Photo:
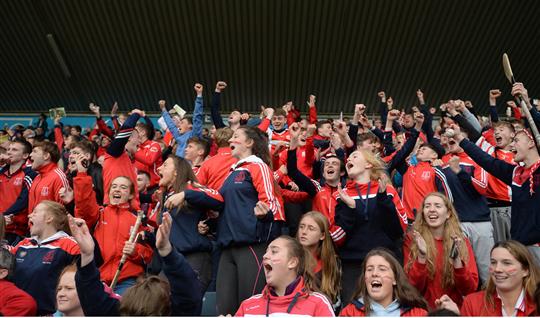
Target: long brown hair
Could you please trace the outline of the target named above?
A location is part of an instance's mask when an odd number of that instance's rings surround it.
[[[459,220],[455,208],[446,196],[438,192],[432,192],[425,197],[422,203],[419,214],[413,225],[413,229],[419,232],[426,242],[427,251],[426,260],[429,279],[433,279],[436,271],[441,269],[435,267],[437,257],[442,257],[443,260],[448,260],[453,242],[453,236],[461,239],[462,243],[459,248],[459,254],[465,265],[468,261],[470,256],[465,241],[465,236],[461,229]],[[435,243],[435,239],[424,217],[424,205],[426,200],[431,196],[435,196],[442,199],[450,217],[445,222],[442,241],[443,240],[444,251],[442,255],[438,255]],[[449,288],[454,286],[454,271],[453,264],[449,261],[443,261],[442,278],[441,284],[444,289]],[[417,259],[419,253],[418,246],[413,238],[409,256],[409,261],[406,265],[408,270],[412,267],[412,263]]]
[[[168,282],[157,276],[150,276],[146,278],[139,277],[135,285],[127,289],[120,302],[119,312],[123,316],[168,316],[171,314],[170,291],[170,286]]]
[[[322,278],[319,286],[319,290],[330,298],[333,303],[337,302],[340,291],[341,273],[338,263],[339,263],[339,259],[336,254],[331,236],[329,230],[329,222],[327,218],[318,211],[313,211],[305,213],[300,221],[300,224],[304,218],[310,217],[317,225],[323,234],[324,236],[323,240],[319,242],[317,249],[317,256],[322,260]],[[298,237],[299,230],[297,234]]]
[[[5,231],[6,223],[4,215],[0,215],[0,245],[2,244],[1,241],[4,240],[5,236]]]
[[[298,261],[298,265],[296,271],[298,276],[302,276],[304,278],[304,282],[305,288],[307,293],[314,291],[318,291],[318,287],[316,285],[316,280],[314,275],[312,271],[313,265],[315,261],[313,257],[310,252],[301,245],[296,239],[291,237],[287,235],[283,235],[275,239],[281,239],[285,241],[287,245],[288,249],[288,254],[290,258],[295,257]]]
[[[174,181],[159,199],[161,209],[163,209],[163,203],[164,195],[170,190],[174,191],[174,193],[179,193],[185,190],[189,184],[196,188],[204,188],[198,182],[198,180],[189,162],[183,158],[179,157],[175,155],[171,155],[166,159],[172,159],[176,175]],[[182,205],[176,209],[177,213],[184,207],[188,204],[185,200]]]
[[[491,254],[495,248],[504,248],[520,263],[524,270],[528,270],[529,274],[523,279],[523,283],[522,285],[526,292],[528,297],[534,299],[536,287],[540,282],[540,271],[527,247],[517,241],[511,240],[507,241],[497,242],[491,250]],[[491,274],[490,276],[486,285],[485,296],[486,310],[488,305],[493,308],[494,302],[493,296],[497,290]]]
[[[365,306],[365,315],[369,316],[371,309],[371,305],[372,301],[369,295],[365,281],[366,264],[370,257],[377,256],[383,257],[389,264],[394,275],[396,283],[393,287],[393,299],[397,299],[401,307],[402,306],[407,306],[413,308],[420,308],[428,310],[428,305],[425,299],[420,294],[416,288],[411,285],[402,267],[393,254],[388,250],[384,248],[375,248],[366,255],[362,264],[362,271],[358,281],[357,289],[353,295],[352,300],[362,298]]]
[[[255,127],[245,126],[241,126],[236,130],[243,130],[248,140],[253,140],[253,145],[250,152],[254,155],[258,157],[270,167],[272,167],[272,162],[270,154],[268,145],[269,143],[267,135],[259,129]]]

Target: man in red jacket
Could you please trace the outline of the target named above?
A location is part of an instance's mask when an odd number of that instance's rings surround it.
[[[134,155],[136,169],[144,171],[150,174],[151,178],[150,182],[150,186],[154,186],[158,184],[159,178],[157,171],[157,168],[163,163],[162,158],[162,152],[159,143],[149,139],[150,134],[152,133],[151,128],[147,125],[142,123],[138,123],[135,128],[138,133],[140,143],[136,152]]]
[[[9,273],[13,271],[15,261],[15,257],[8,251],[6,249],[0,248],[0,316],[35,316],[37,311],[37,305],[34,299],[29,294],[15,286],[15,284],[7,280]]]
[[[56,145],[47,141],[36,143],[30,156],[32,163],[32,169],[39,173],[32,183],[29,193],[28,204],[28,211],[32,211],[37,204],[44,200],[49,200],[64,204],[64,203],[61,197],[62,189],[66,190],[70,188],[67,178],[63,171],[57,167],[57,163],[60,158],[60,153]]]
[[[6,230],[6,238],[11,245],[15,244],[25,236],[28,230],[28,196],[32,181],[37,174],[29,167],[24,166],[32,150],[31,144],[23,140],[16,140],[9,144],[7,152],[8,164],[0,170],[0,192],[2,196],[2,200],[0,200],[0,214],[3,214],[9,221]]]
[[[218,147],[218,152],[215,156],[208,159],[202,163],[196,174],[199,182],[203,185],[213,189],[220,189],[224,181],[230,173],[231,166],[237,162],[238,160],[232,156],[230,147],[229,146],[229,139],[232,139],[233,131],[229,126],[216,130],[215,135],[216,143]]]

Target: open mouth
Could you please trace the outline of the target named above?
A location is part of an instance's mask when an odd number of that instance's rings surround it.
[[[332,169],[328,169],[327,172],[328,175],[333,175],[335,172],[336,171]]]
[[[347,169],[352,169],[354,166],[354,164],[352,163],[347,163],[346,166]]]
[[[382,282],[378,281],[379,280],[375,280],[371,282],[371,286],[372,290],[380,290],[382,287]]]
[[[272,271],[272,266],[270,264],[266,263],[265,265],[264,263],[264,269],[265,269],[267,273]]]
[[[431,220],[438,220],[439,216],[435,214],[430,214],[432,215],[428,215],[428,219]]]
[[[121,194],[117,193],[114,193],[112,196],[113,199],[120,199],[121,198]]]
[[[230,145],[231,150],[234,150],[235,149],[235,145],[233,144]]]
[[[502,137],[495,137],[495,139],[497,143],[501,143],[502,141]]]

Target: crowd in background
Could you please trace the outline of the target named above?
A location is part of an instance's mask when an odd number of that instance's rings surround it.
[[[304,108],[289,102],[280,107],[263,107],[259,117],[233,109],[224,122],[221,102],[227,83],[217,82],[208,107],[203,100],[203,85],[196,83],[193,111],[187,115],[160,99],[152,110],[161,109],[157,128],[141,108],[121,114],[115,102],[107,122],[99,105],[88,105],[97,120],[91,131],[63,124],[58,116],[50,128],[43,113],[34,125],[1,131],[6,140],[0,147],[0,313],[5,316],[46,315],[64,316],[171,315],[201,316],[204,296],[216,292],[215,313],[220,315],[403,316],[449,315],[484,316],[527,316],[540,314],[540,157],[530,125],[540,125],[540,106],[533,104],[523,83],[514,84],[511,92],[530,112],[530,121],[516,100],[502,101],[500,89],[486,92],[489,114],[479,114],[469,101],[447,100],[437,107],[426,104],[422,90],[415,92],[419,103],[400,107],[383,91],[379,92],[375,118],[368,116],[364,103],[351,106],[350,113],[325,120],[318,119],[316,96],[310,95]],[[214,125],[204,128],[203,114],[209,114]],[[507,109],[504,120],[498,116]]]

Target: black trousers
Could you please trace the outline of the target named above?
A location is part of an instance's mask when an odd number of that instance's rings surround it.
[[[254,245],[223,248],[219,264],[216,290],[218,315],[225,315],[229,314],[234,315],[238,309],[242,301],[256,294],[261,293],[266,283],[265,279],[264,270],[262,266],[262,259],[267,247],[267,242]]]
[[[342,261],[342,268],[341,285],[342,289],[341,293],[342,307],[346,306],[347,304],[351,302],[351,298],[357,288],[358,284],[358,280],[361,274],[361,269],[362,261]]]

